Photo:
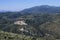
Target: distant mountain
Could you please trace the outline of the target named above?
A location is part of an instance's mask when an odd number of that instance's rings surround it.
[[[40,5],[42,6],[37,6],[25,9],[21,11],[18,11],[22,14],[24,14],[29,13],[27,14],[31,13],[30,14],[32,13],[34,14],[43,13],[60,13],[60,7],[53,6],[45,5]],[[12,11],[0,10],[0,12],[15,12],[13,11]],[[18,12],[17,10],[16,12]]]
[[[40,5],[42,6],[37,6],[27,9],[21,11],[21,13],[34,13],[32,14],[41,13],[60,13],[60,7],[51,6],[45,5]]]

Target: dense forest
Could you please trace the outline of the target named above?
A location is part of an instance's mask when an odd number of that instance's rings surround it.
[[[53,40],[60,39],[60,7],[49,6],[47,5],[41,5],[43,6],[38,6],[27,9],[21,10],[23,11],[15,12],[0,12],[0,31],[4,31],[2,32],[4,33],[0,32],[0,39],[1,37],[1,35],[8,35],[7,38],[10,34],[12,37],[12,34],[16,34],[18,35],[16,36],[20,35],[24,36],[24,34],[26,38],[27,36],[27,39],[21,38],[23,39],[19,38],[18,36],[17,39],[20,40],[21,39],[22,40]],[[15,24],[17,21],[21,21],[24,22],[19,25],[16,25],[19,23]],[[25,22],[27,25],[21,25]],[[15,38],[13,39],[10,40],[15,40],[17,40]],[[7,37],[3,36],[2,38],[4,37],[5,38]],[[5,40],[9,40],[10,39],[7,39]],[[13,35],[15,36],[17,35]],[[24,31],[21,31],[22,30]],[[6,34],[6,32],[7,32],[7,33]],[[3,39],[2,39],[3,40],[5,39]]]

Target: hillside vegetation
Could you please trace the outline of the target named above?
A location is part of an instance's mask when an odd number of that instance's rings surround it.
[[[4,31],[4,32],[7,32],[8,34],[7,35],[10,35],[9,33],[14,33],[14,37],[17,36],[15,35],[16,33],[17,35],[25,35],[27,37],[29,36],[29,40],[35,40],[35,39],[38,40],[39,39],[40,40],[41,39],[42,40],[46,39],[46,40],[53,40],[53,39],[55,40],[55,39],[60,39],[60,7],[52,7],[52,6],[47,6],[47,5],[44,5],[44,6],[36,6],[36,7],[32,7],[33,8],[25,9],[25,10],[19,12],[0,12],[0,30]],[[3,35],[4,34],[5,35],[5,33],[0,34]],[[31,36],[33,39],[30,39]],[[17,40],[14,38],[14,40]],[[25,40],[24,38],[22,40]],[[28,38],[26,40],[28,40]],[[17,22],[19,22],[17,23]],[[20,40],[19,38],[18,38]],[[18,25],[19,24],[19,25]],[[11,35],[12,36],[12,35]],[[7,39],[6,40],[7,40]]]

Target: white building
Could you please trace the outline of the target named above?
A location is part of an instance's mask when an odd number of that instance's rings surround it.
[[[17,21],[13,23],[16,25],[22,26],[17,30],[22,31],[28,32],[29,31],[25,29],[27,24],[28,23],[26,23],[23,21]],[[24,27],[23,28],[23,26],[24,26]]]
[[[15,22],[14,23],[14,24],[19,25],[26,25],[28,24],[23,21],[17,21]]]

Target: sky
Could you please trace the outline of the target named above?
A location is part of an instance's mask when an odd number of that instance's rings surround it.
[[[12,11],[18,11],[28,8],[36,6],[45,5],[56,6],[60,6],[60,0],[0,0],[0,12],[1,10]]]

